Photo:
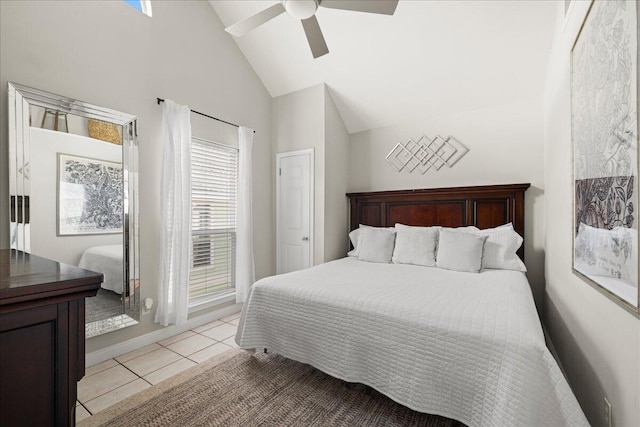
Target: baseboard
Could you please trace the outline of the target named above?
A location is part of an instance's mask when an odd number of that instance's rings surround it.
[[[557,363],[565,379],[567,379],[567,376],[562,364],[555,347],[546,327],[545,327],[544,323],[541,322],[542,327],[547,347]]]
[[[234,304],[188,320],[186,324],[178,326],[173,325],[135,338],[130,339],[108,347],[86,354],[85,359],[85,364],[88,367],[119,356],[178,334],[237,312],[241,309],[242,304]]]

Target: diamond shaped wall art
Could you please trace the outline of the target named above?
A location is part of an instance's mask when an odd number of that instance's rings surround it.
[[[398,171],[407,171],[410,173],[417,171],[424,175],[430,169],[438,171],[445,165],[450,168],[454,166],[469,150],[468,148],[451,136],[445,139],[438,136],[432,139],[424,135],[416,141],[412,139],[405,143],[398,143],[389,153],[386,157],[386,161]]]

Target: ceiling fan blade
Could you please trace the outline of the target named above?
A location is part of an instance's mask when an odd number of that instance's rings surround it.
[[[396,9],[399,0],[321,0],[320,6],[328,8],[347,10],[380,14],[393,15]]]
[[[314,15],[307,19],[301,20],[306,36],[314,58],[317,58],[326,54],[330,52],[329,51],[324,38],[316,17]]]
[[[238,37],[245,35],[254,29],[279,15],[285,12],[284,5],[280,2],[250,17],[230,26],[224,29],[229,33]]]

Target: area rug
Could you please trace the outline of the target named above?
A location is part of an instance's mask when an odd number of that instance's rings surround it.
[[[100,288],[96,296],[85,299],[85,309],[86,313],[85,318],[85,323],[90,323],[112,317],[123,313],[123,304],[120,295],[114,292],[101,288]]]
[[[310,366],[287,359],[278,355],[251,353],[236,349],[232,349],[202,364],[177,375],[79,423],[81,427],[100,426],[177,426],[181,427],[198,426],[401,426],[458,427],[464,424],[442,417],[416,412],[397,403],[369,387],[345,382],[330,376]]]

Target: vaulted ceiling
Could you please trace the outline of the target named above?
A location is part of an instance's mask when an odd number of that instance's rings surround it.
[[[542,94],[557,4],[553,1],[476,0],[450,1],[400,0],[395,14],[391,16],[324,8],[320,7],[316,14],[330,53],[316,59],[312,57],[300,21],[285,13],[269,21],[243,37],[233,37],[271,95],[275,97],[325,82],[350,133],[451,113],[530,99],[537,100]],[[225,26],[231,25],[273,5],[278,1],[209,1]]]

